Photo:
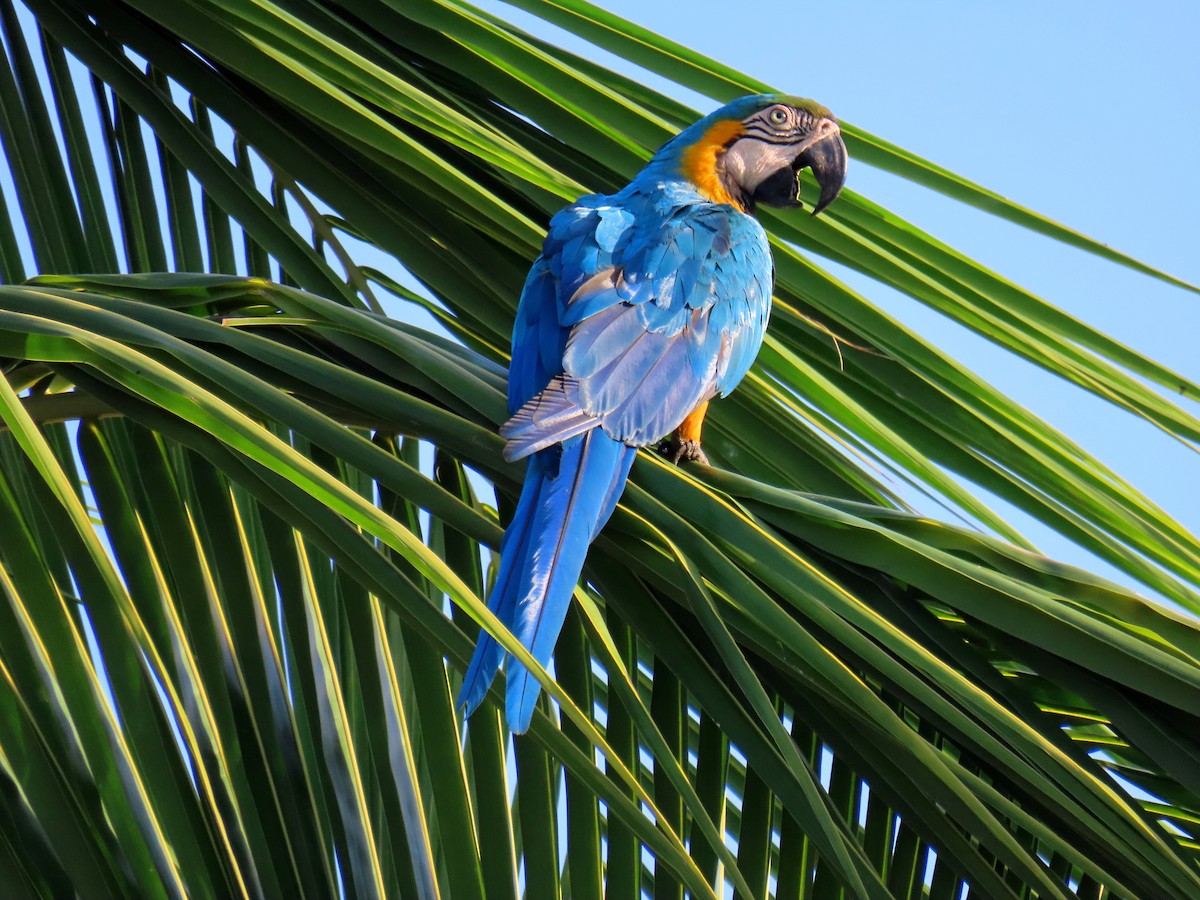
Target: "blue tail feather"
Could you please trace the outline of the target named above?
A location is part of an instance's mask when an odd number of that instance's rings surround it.
[[[595,429],[532,457],[519,505],[503,542],[501,568],[488,605],[513,631],[541,665],[548,665],[591,541],[610,516],[622,490],[637,451]],[[483,699],[504,652],[491,637],[482,634],[458,700],[470,711]],[[528,728],[540,689],[538,682],[515,660],[508,661],[507,716],[510,728],[519,734]]]
[[[488,598],[488,608],[503,622],[511,627],[520,579],[519,573],[528,554],[533,511],[538,506],[545,483],[545,473],[537,458],[531,458],[523,488],[513,520],[503,536],[500,549],[501,559],[496,581]],[[482,702],[507,651],[485,630],[482,630],[459,692],[458,705],[464,707],[467,717]]]

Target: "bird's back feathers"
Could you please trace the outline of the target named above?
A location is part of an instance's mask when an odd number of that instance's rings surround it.
[[[615,439],[637,446],[649,445],[671,430],[701,401],[727,393],[744,377],[766,330],[771,288],[771,261],[765,234],[756,220],[728,206],[708,202],[681,184],[635,183],[618,195],[588,197],[554,216],[542,255],[528,280],[515,329],[509,400],[515,418],[504,435],[513,442],[505,456],[513,460],[596,423]],[[576,416],[567,415],[572,401],[580,407]]]

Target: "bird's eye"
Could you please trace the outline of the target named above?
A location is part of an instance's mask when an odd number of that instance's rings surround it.
[[[786,110],[780,107],[775,107],[769,112],[768,117],[769,122],[773,125],[784,125],[788,120],[788,115]]]

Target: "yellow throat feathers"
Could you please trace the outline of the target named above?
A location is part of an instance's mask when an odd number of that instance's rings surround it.
[[[742,121],[728,120],[714,123],[704,135],[683,153],[680,169],[681,173],[695,184],[702,195],[711,202],[731,204],[742,210],[742,205],[728,192],[718,175],[717,168],[718,159],[725,151],[728,144],[742,134]]]

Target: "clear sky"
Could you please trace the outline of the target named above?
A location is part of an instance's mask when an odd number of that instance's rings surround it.
[[[605,8],[790,93],[814,97],[843,118],[1160,269],[1200,285],[1200,151],[1200,5],[1192,3],[1045,2],[782,2],[778,0],[608,0]],[[848,184],[1048,300],[1195,380],[1200,377],[1200,295],[1167,287],[958,205],[853,162]],[[1082,444],[1194,531],[1200,530],[1200,460],[1194,452],[973,336],[918,303],[866,281],[849,278],[858,288]],[[1030,527],[1027,532],[1050,555],[1113,574],[1065,542]],[[484,4],[543,33],[547,30],[494,1]],[[717,104],[674,89],[674,94],[706,110]]]

